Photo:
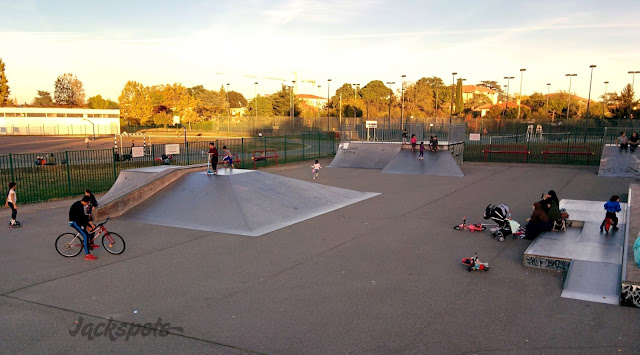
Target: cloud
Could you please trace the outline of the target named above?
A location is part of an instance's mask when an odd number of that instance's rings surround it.
[[[263,11],[263,15],[269,23],[282,25],[294,22],[325,24],[333,24],[343,22],[352,17],[362,15],[367,12],[377,8],[381,4],[381,0],[359,0],[355,1],[343,0],[288,0],[279,6]]]

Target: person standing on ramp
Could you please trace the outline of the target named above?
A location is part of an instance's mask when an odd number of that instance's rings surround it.
[[[210,171],[206,172],[208,173],[212,173],[216,175],[217,175],[217,169],[219,154],[214,142],[210,142],[212,143],[209,143],[209,153],[208,151],[211,166]]]
[[[407,142],[408,134],[406,128],[403,128],[402,137],[402,144],[406,144]]]

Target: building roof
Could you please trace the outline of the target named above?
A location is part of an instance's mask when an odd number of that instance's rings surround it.
[[[298,94],[294,97],[301,99],[310,99],[323,100],[327,100],[327,98],[309,94]]]
[[[474,85],[463,85],[463,93],[469,93],[477,91],[482,93],[493,94],[498,92],[496,91],[485,87]]]

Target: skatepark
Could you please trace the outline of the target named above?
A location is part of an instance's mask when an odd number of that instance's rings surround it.
[[[0,307],[7,320],[0,328],[0,342],[8,353],[37,351],[79,353],[99,349],[115,352],[304,353],[637,353],[640,348],[638,308],[617,306],[611,299],[595,300],[581,291],[601,271],[624,274],[624,235],[638,235],[640,220],[627,218],[634,215],[633,180],[627,177],[602,177],[599,167],[468,163],[458,166],[450,152],[426,153],[423,166],[417,163],[413,152],[393,143],[341,145],[334,159],[323,159],[319,179],[311,182],[309,161],[256,171],[224,171],[219,176],[206,176],[202,167],[167,169],[137,169],[121,176],[112,190],[100,199],[106,211],[118,216],[108,226],[126,239],[127,249],[123,255],[110,255],[98,248],[95,262],[60,257],[53,248],[54,237],[68,230],[66,216],[71,200],[25,207],[20,213],[24,228],[11,230],[0,242],[5,269],[0,284]],[[463,219],[480,224],[486,204],[506,203],[514,219],[523,223],[531,213],[531,204],[550,188],[555,190],[576,222],[567,232],[543,235],[534,241],[508,238],[500,243],[487,232],[456,231],[451,228]],[[159,318],[181,328],[164,337],[144,336],[121,338],[70,336],[79,317],[94,324],[116,321],[123,325],[153,323]],[[632,204],[620,218],[620,230],[604,237],[594,225],[605,214],[595,208],[616,193]],[[460,260],[476,253],[492,266],[490,272],[468,272]],[[586,252],[568,256],[581,241]],[[591,274],[594,263],[608,264]],[[585,272],[567,273],[583,264]]]

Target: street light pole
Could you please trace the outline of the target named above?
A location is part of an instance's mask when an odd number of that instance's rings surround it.
[[[550,87],[551,83],[547,83],[548,92],[546,100],[546,106],[547,112],[549,115],[549,101],[550,91]],[[553,122],[553,115],[552,117],[552,124]]]
[[[330,130],[329,113],[329,109],[330,91],[330,83],[332,80],[333,79],[328,79],[327,92],[327,132],[331,131]]]
[[[228,115],[228,131],[230,131],[230,110],[229,93],[229,87],[230,83],[228,83],[226,84],[227,88],[226,93],[228,107],[227,111]]]
[[[518,112],[517,119],[519,122],[520,117],[521,107],[521,95],[522,91],[523,75],[524,71],[527,69],[523,68],[521,70],[520,68],[521,76],[520,85],[520,89],[518,103]]]
[[[401,128],[404,129],[404,77],[405,79],[406,75],[401,75],[402,80],[401,89]]]
[[[258,123],[258,105],[257,100],[258,102],[257,91],[257,86],[258,82],[255,82],[254,85],[254,92],[255,108],[256,114],[255,125],[259,124]]]
[[[632,74],[632,88],[635,92],[635,74],[639,74],[640,72],[640,71],[628,71],[629,74]],[[631,97],[631,101],[629,108],[629,119],[631,119],[633,97]]]
[[[593,71],[596,66],[597,65],[590,65],[591,70],[590,77],[589,91],[588,96],[588,100],[586,113],[585,120],[585,136],[586,138],[587,122],[588,124],[590,105],[590,96],[591,92],[592,84]]]
[[[570,80],[569,87],[569,94],[567,108],[567,114],[566,119],[567,117],[567,122],[568,124],[569,117],[570,105],[571,93],[571,89],[572,77],[578,76],[576,75],[578,74],[565,74],[565,76],[568,76]]]
[[[451,127],[453,111],[454,96],[455,80],[455,75],[457,75],[457,72],[453,72],[452,75],[452,88],[450,112],[449,127],[449,128]]]
[[[603,107],[602,118],[603,120],[605,116],[605,112],[607,103],[607,96],[606,98],[607,92],[607,87],[609,83],[609,81],[605,81],[604,83],[605,85],[605,89],[603,97]]]
[[[392,90],[392,85],[396,83],[394,82],[386,82],[387,86],[388,84],[390,88],[389,101],[389,106],[388,123],[387,123],[390,127],[390,121],[391,107],[393,91]]]
[[[508,106],[509,96],[510,80],[515,78],[512,76],[510,77],[504,77],[504,79],[507,79],[507,93],[506,97],[505,108],[503,112],[507,110]],[[504,114],[503,115],[504,117]]]

